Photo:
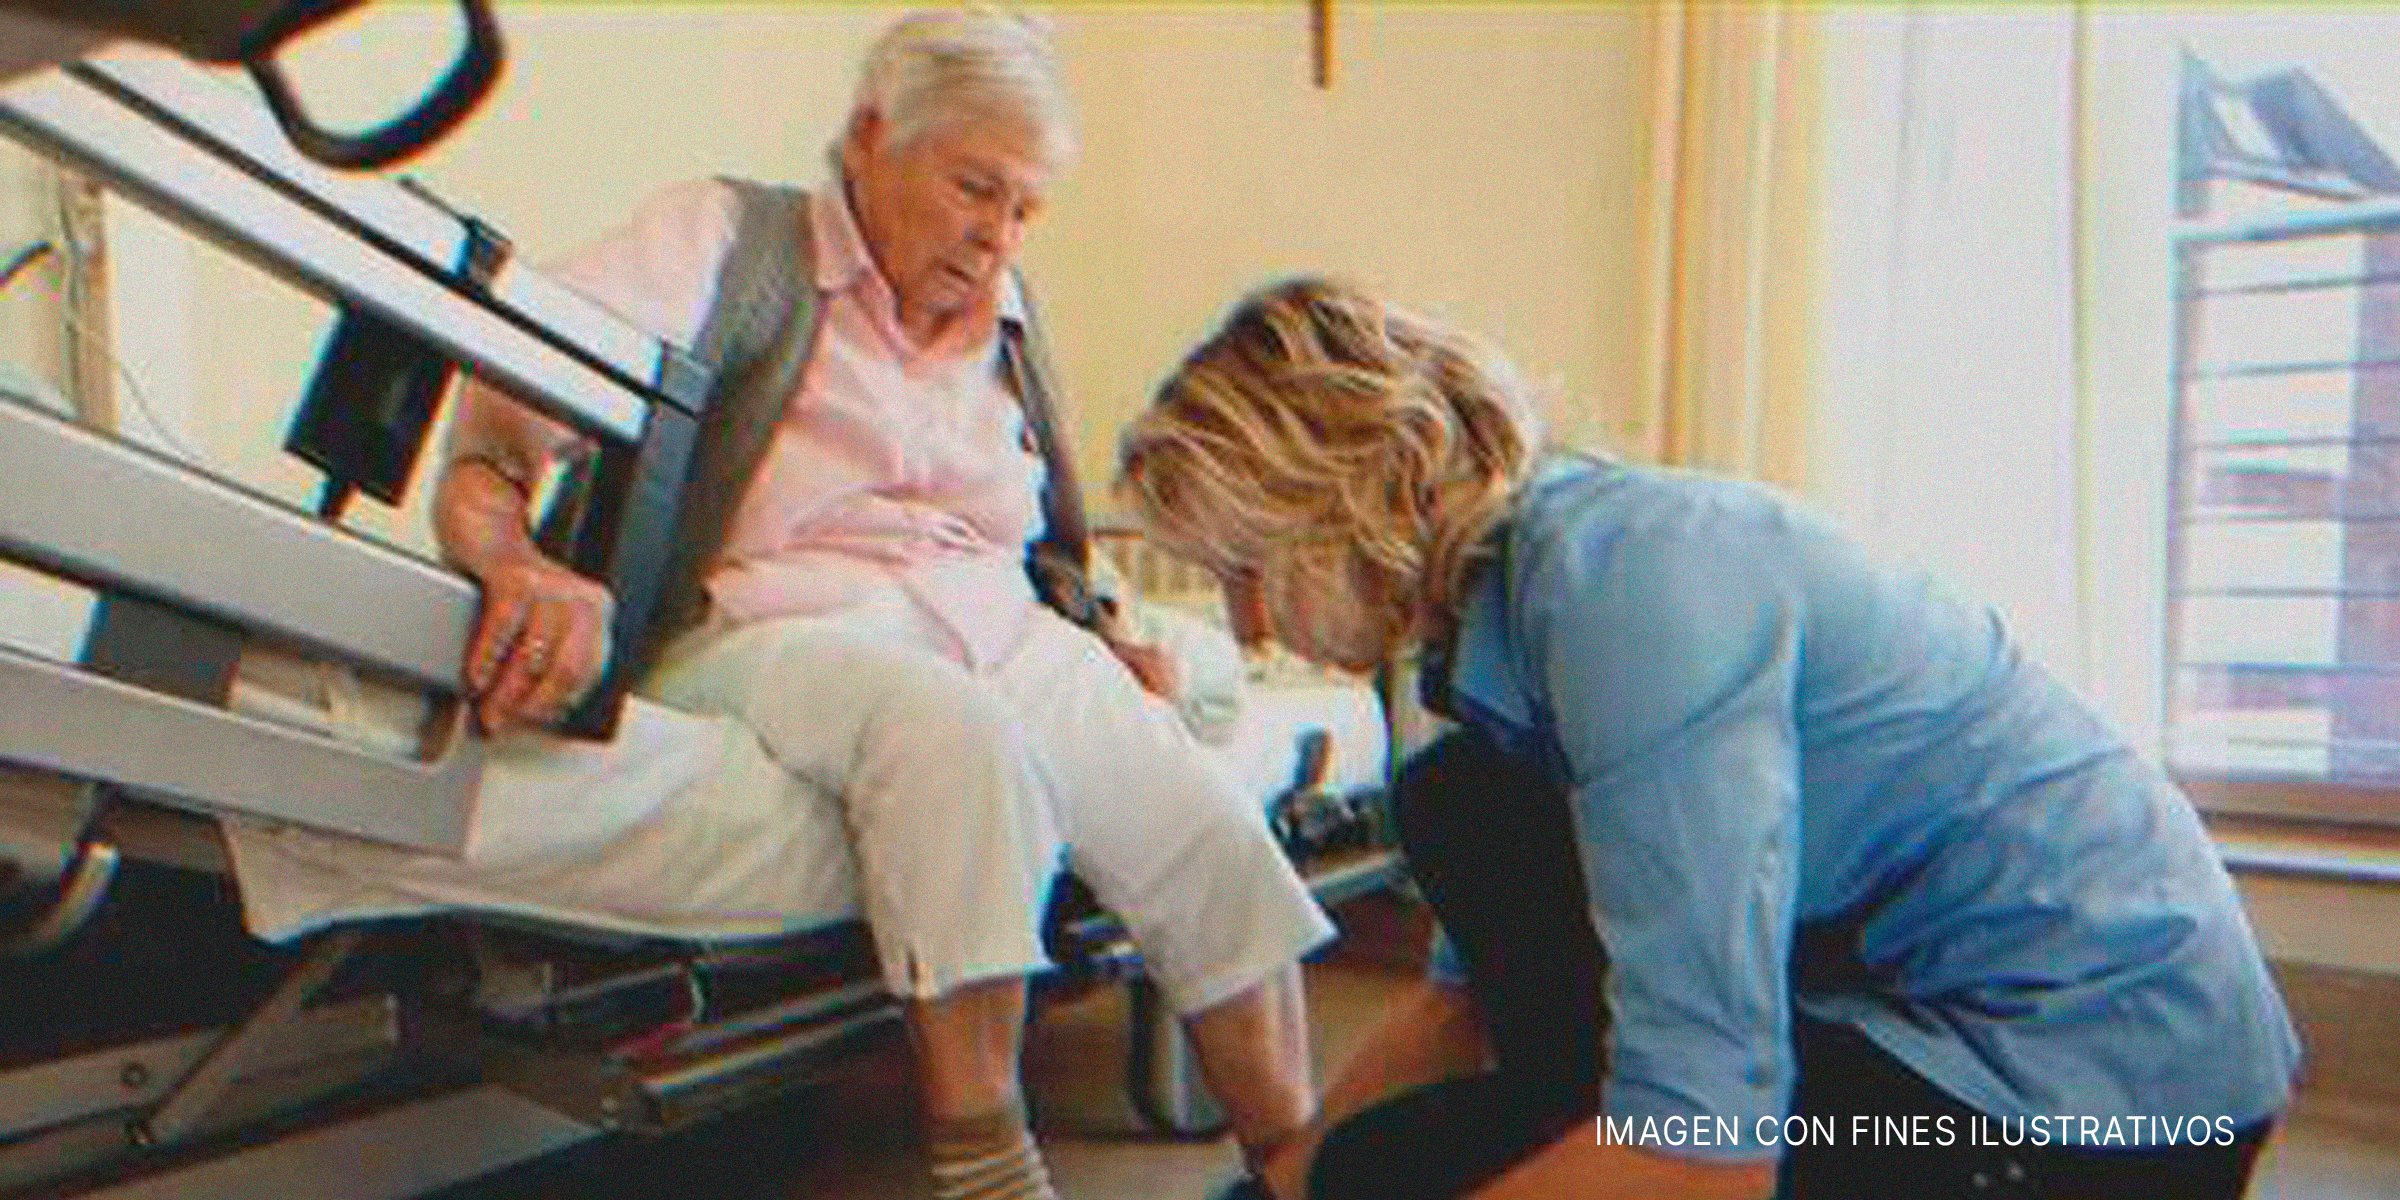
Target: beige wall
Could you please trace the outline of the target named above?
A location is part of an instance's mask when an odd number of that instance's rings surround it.
[[[1562,426],[1601,433],[1588,405],[1626,389],[1633,357],[1635,201],[1647,152],[1642,133],[1639,8],[1613,5],[1337,5],[1335,86],[1311,84],[1305,4],[1051,5],[1082,126],[1083,160],[1059,186],[1026,251],[1070,396],[1087,480],[1106,480],[1117,428],[1179,354],[1241,292],[1281,273],[1332,270],[1494,337],[1536,381],[1572,402]],[[715,170],[812,182],[843,111],[856,55],[898,7],[866,4],[559,3],[502,5],[513,58],[501,91],[468,128],[409,169],[539,257],[594,234],[656,185]],[[312,493],[308,476],[273,451],[329,310],[209,251],[163,248],[129,223],[122,347],[155,410],[216,466],[297,500]],[[385,5],[372,8],[356,35],[298,62],[312,101],[333,116],[366,116],[397,96],[392,80],[426,78],[448,35],[442,7]],[[418,543],[422,519],[364,520]]]
[[[1560,424],[1589,435],[1604,431],[1591,409],[1630,388],[1634,367],[1636,239],[1648,145],[1643,137],[1639,11],[1621,6],[1336,4],[1333,87],[1312,85],[1304,3],[1059,8],[1062,41],[1084,120],[1085,158],[1031,247],[1072,400],[1083,417],[1086,475],[1103,467],[1118,427],[1189,344],[1241,293],[1281,274],[1324,270],[1345,275],[1496,340],[1535,383],[1553,391]]]
[[[502,3],[510,61],[501,87],[460,132],[405,168],[447,200],[493,224],[536,259],[595,235],[653,189],[676,179],[718,171],[808,180],[817,171],[825,138],[846,103],[850,64],[888,13],[866,5]],[[120,206],[114,221],[118,347],[150,408],[208,465],[296,503],[314,497],[314,475],[276,450],[332,310],[244,264]],[[356,124],[391,112],[404,84],[429,79],[452,35],[447,6],[375,5],[310,46],[292,65],[308,102],[331,124]],[[353,509],[357,523],[407,545],[427,546],[420,485],[407,512],[388,515],[366,500]]]

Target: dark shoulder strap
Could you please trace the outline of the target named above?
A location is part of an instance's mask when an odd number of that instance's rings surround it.
[[[807,214],[808,194],[798,189],[720,176],[737,200],[734,237],[719,267],[711,306],[695,339],[694,353],[722,379],[755,362],[787,332],[802,293],[813,287],[813,242]]]
[[[1028,548],[1028,568],[1040,598],[1074,622],[1089,625],[1099,619],[1089,585],[1090,536],[1078,476],[1070,450],[1060,431],[1056,393],[1046,347],[1021,277],[1011,276],[1018,290],[1022,319],[1006,323],[1001,340],[1002,369],[1024,412],[1025,421],[1046,466],[1042,499],[1045,518],[1044,534]]]
[[[736,196],[735,234],[718,266],[709,309],[690,349],[711,380],[681,505],[678,532],[686,530],[699,474],[723,468],[708,449],[763,440],[767,430],[721,428],[721,417],[737,376],[762,355],[788,325],[794,324],[806,268],[794,270],[794,264],[812,260],[804,192],[727,177],[718,178]],[[545,550],[561,556],[587,519],[598,456],[586,456],[572,467],[543,518],[538,540]]]
[[[701,617],[704,606],[703,582],[810,355],[817,310],[806,194],[797,189],[724,178],[737,198],[736,231],[718,270],[714,296],[692,349],[714,378],[697,423],[690,467],[681,490],[674,540],[668,551],[658,615],[633,667],[646,673],[667,640]]]

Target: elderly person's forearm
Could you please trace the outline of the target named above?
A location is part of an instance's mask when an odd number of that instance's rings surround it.
[[[538,554],[530,531],[532,498],[537,482],[569,434],[488,383],[471,375],[462,383],[432,511],[433,530],[445,560],[479,580],[488,580],[492,572]]]
[[[539,553],[531,534],[529,489],[480,456],[454,459],[446,466],[438,482],[431,520],[444,560],[471,576],[482,580],[506,564]]]

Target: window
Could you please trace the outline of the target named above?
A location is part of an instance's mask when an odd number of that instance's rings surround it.
[[[2371,88],[2355,118],[2317,61],[2233,73],[2204,49],[2185,58],[2181,84],[2174,294],[2177,310],[2169,499],[2165,676],[2167,761],[2200,801],[2214,808],[2400,823],[2400,171],[2379,144],[2378,131],[2400,129],[2371,107],[2400,108]]]

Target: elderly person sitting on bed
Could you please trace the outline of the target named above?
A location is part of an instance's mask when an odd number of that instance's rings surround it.
[[[707,419],[726,423],[766,406],[746,463],[701,432],[699,472],[721,471],[730,489],[715,553],[700,556],[701,616],[642,668],[643,690],[670,705],[744,720],[785,768],[843,798],[855,845],[867,919],[912,1034],[941,1195],[1050,1196],[1017,1096],[1017,1053],[1027,974],[1047,964],[1037,928],[1061,856],[1127,926],[1194,1037],[1202,1071],[1254,1159],[1305,1122],[1313,1107],[1296,961],[1331,929],[1266,830],[1260,802],[1242,795],[1130,668],[1155,665],[1043,606],[1027,568],[1029,543],[1070,539],[1080,519],[1065,462],[1028,414],[1049,402],[1046,372],[1012,268],[1023,232],[1067,154],[1069,134],[1053,60],[1035,28],[1002,13],[919,13],[896,24],[872,48],[826,181],[806,195],[713,179],[672,187],[557,268],[564,280],[637,323],[708,355],[745,297],[719,298],[753,235],[786,248],[776,266],[798,314],[779,344],[722,367]],[[529,499],[550,463],[577,448],[523,405],[478,382],[467,387],[435,518],[442,547],[484,590],[467,681],[489,728],[551,719],[602,672],[612,600],[601,588],[541,553],[528,533]]]

